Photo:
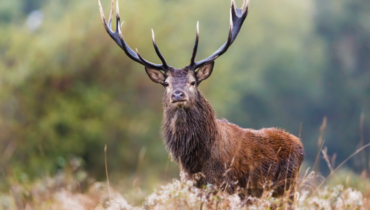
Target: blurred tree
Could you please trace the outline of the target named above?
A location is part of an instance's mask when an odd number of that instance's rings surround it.
[[[21,0],[15,0],[13,1],[0,1],[0,24],[4,23],[8,23],[15,18],[20,15],[23,15],[22,11],[18,10],[21,6]]]
[[[46,0],[24,0],[22,1],[23,5],[23,11],[26,13],[32,12],[33,10],[40,9],[42,5],[45,1]]]
[[[370,125],[368,119],[362,122],[364,127],[360,130],[360,117],[361,113],[367,114],[370,113],[370,85],[369,81],[370,77],[370,29],[369,25],[370,17],[370,2],[365,0],[345,1],[339,1],[329,0],[329,1],[316,1],[317,13],[315,20],[318,34],[323,40],[325,44],[325,67],[323,77],[323,98],[325,101],[321,106],[319,111],[328,117],[328,131],[326,137],[329,150],[338,153],[339,162],[348,156],[358,147],[370,142],[369,138],[370,134]],[[370,156],[353,160],[353,165],[359,170],[366,169],[370,172],[369,163]]]
[[[159,185],[158,179],[176,177],[178,169],[173,163],[167,168],[168,155],[159,135],[162,110],[161,103],[162,87],[151,82],[147,77],[142,66],[131,61],[106,33],[102,26],[96,1],[31,1],[15,0],[0,4],[0,97],[0,185],[6,183],[1,181],[10,176],[20,181],[46,174],[55,173],[66,165],[71,158],[80,157],[91,176],[100,179],[105,178],[103,145],[108,144],[108,165],[114,180],[126,180],[131,187],[133,179],[137,185]],[[212,77],[203,83],[200,87],[217,112],[219,119],[225,117],[243,127],[259,128],[272,126],[284,128],[298,136],[302,122],[302,137],[306,150],[306,160],[313,162],[316,156],[319,127],[324,116],[328,116],[328,128],[325,136],[330,154],[337,151],[339,161],[347,157],[359,142],[358,121],[360,112],[368,113],[369,103],[369,66],[367,37],[369,30],[366,24],[368,17],[364,1],[342,2],[341,6],[320,6],[308,1],[278,1],[261,0],[252,3],[249,15],[238,38],[228,52],[217,60]],[[126,40],[132,48],[138,48],[142,55],[150,61],[159,62],[152,46],[150,29],[154,28],[158,45],[171,66],[179,68],[189,63],[195,36],[196,20],[200,21],[200,42],[197,60],[207,57],[223,43],[227,36],[230,1],[191,0],[169,1],[125,0],[121,6],[122,30]],[[33,9],[40,9],[43,15],[40,27],[31,30],[25,26],[26,17]],[[369,116],[364,121],[364,137],[369,136]],[[110,0],[102,0],[104,11],[108,15]],[[353,9],[344,11],[344,4]]]

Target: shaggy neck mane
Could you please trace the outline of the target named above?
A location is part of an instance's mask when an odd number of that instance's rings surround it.
[[[211,153],[211,149],[216,138],[217,133],[216,124],[216,117],[213,109],[206,99],[198,92],[196,101],[190,107],[184,108],[176,108],[164,103],[164,112],[163,135],[167,148],[171,154],[173,159],[180,164],[180,166],[185,172],[193,174],[201,171],[203,165],[210,157]]]

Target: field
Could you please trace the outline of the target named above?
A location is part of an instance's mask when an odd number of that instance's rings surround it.
[[[288,209],[292,206],[296,209],[346,209],[350,210],[357,209],[370,209],[370,199],[368,195],[347,186],[339,185],[332,187],[323,187],[319,189],[314,193],[306,188],[311,183],[305,183],[295,195],[295,202],[290,205],[285,198],[278,199],[270,197],[268,192],[264,193],[263,197],[259,199],[255,198],[248,198],[242,202],[238,195],[232,195],[219,191],[216,187],[209,185],[202,189],[197,188],[192,186],[192,183],[182,183],[178,180],[161,187],[145,198],[142,204],[134,207],[123,195],[112,188],[109,189],[105,183],[89,183],[86,191],[81,191],[81,183],[73,180],[65,175],[60,175],[53,178],[46,178],[37,182],[30,186],[13,185],[10,194],[4,194],[0,195],[0,208],[5,210],[16,209],[36,209],[40,210],[47,209],[74,209],[78,210],[89,209],[125,210],[132,209],[259,209],[263,210],[274,209]]]
[[[17,209],[38,210],[50,209],[61,210],[78,209],[85,210],[91,209],[102,210],[159,209],[249,209],[257,210],[284,209],[312,209],[365,210],[370,208],[370,181],[364,173],[360,176],[348,170],[339,169],[340,165],[327,177],[316,174],[308,168],[300,177],[297,184],[297,191],[294,195],[294,202],[289,201],[288,195],[278,198],[271,197],[273,190],[266,185],[265,190],[261,198],[246,197],[243,201],[237,194],[231,195],[210,184],[201,189],[194,187],[192,181],[182,182],[176,179],[155,189],[150,193],[143,193],[140,188],[132,188],[126,191],[109,185],[109,179],[105,182],[96,182],[88,177],[86,172],[70,163],[66,169],[53,177],[46,177],[29,184],[16,183],[9,180],[11,188],[9,193],[0,194],[0,209],[7,210]],[[332,167],[329,161],[327,166]],[[324,158],[326,155],[323,149]]]
[[[129,58],[107,33],[100,17],[98,0],[13,0],[0,2],[0,210],[99,209],[350,209],[370,209],[370,41],[370,0],[251,0],[250,10],[236,40],[215,63],[211,76],[199,84],[199,89],[215,111],[217,119],[224,119],[243,128],[257,129],[266,128],[280,128],[300,138],[305,150],[305,158],[300,170],[296,193],[278,198],[271,198],[271,190],[267,182],[262,198],[247,197],[244,201],[236,195],[228,195],[216,186],[208,185],[201,189],[193,187],[193,183],[180,181],[179,166],[172,162],[161,135],[161,126],[163,119],[163,93],[167,92],[163,86],[152,82],[143,66]],[[156,41],[161,52],[170,66],[181,68],[190,64],[197,27],[199,22],[199,48],[195,60],[200,61],[215,52],[227,39],[230,20],[230,0],[99,0],[107,19],[111,5],[119,5],[122,35],[130,47],[139,51],[144,58],[154,63],[161,63],[153,47],[151,29],[155,32]],[[239,9],[245,0],[235,0]],[[290,196],[295,197],[294,202],[288,201]]]

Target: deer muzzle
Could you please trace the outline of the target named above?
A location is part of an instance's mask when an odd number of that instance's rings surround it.
[[[172,103],[183,102],[187,101],[186,98],[186,96],[184,92],[179,90],[175,90],[177,91],[174,91],[171,97],[172,100],[171,101]]]

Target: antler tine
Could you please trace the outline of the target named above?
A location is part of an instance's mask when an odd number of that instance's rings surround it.
[[[165,66],[163,65],[152,63],[148,61],[143,58],[137,53],[131,49],[125,41],[121,31],[120,17],[119,12],[119,7],[118,0],[117,0],[116,5],[116,29],[114,33],[111,26],[111,25],[114,8],[114,0],[112,0],[110,15],[108,22],[108,25],[107,25],[102,6],[100,0],[98,0],[100,10],[101,18],[103,22],[103,24],[106,30],[111,37],[121,48],[129,58],[143,65],[153,69],[160,70],[164,70],[164,72],[167,67],[168,69],[167,63]]]
[[[194,67],[195,65],[195,59],[197,52],[199,40],[199,21],[197,22],[197,26],[196,37],[195,42],[193,50],[193,53],[191,59],[191,67]]]
[[[121,41],[123,38],[122,32],[121,31],[120,16],[119,11],[119,7],[118,0],[116,2],[116,32],[118,32],[120,36]],[[112,6],[111,15],[112,17],[113,9],[113,0],[112,1]]]
[[[244,10],[245,4],[246,3],[245,0],[243,0],[243,3],[241,8]]]
[[[138,49],[137,48],[135,49],[138,56],[141,61],[145,61],[144,60],[139,53]]]
[[[114,0],[112,0],[111,3],[111,7],[108,23],[108,24],[111,29],[111,25],[114,9]],[[99,0],[99,4],[100,2],[100,0]]]
[[[152,39],[155,50],[158,56],[162,62],[164,69],[162,70],[166,71],[170,68],[169,67],[166,62],[166,61],[160,51],[156,43],[154,31],[152,28]]]
[[[243,6],[244,11],[248,10],[248,9],[250,5],[250,0],[245,0],[246,3],[245,8]]]
[[[234,0],[231,0],[230,22],[228,37],[227,41],[215,52],[210,56],[207,58],[195,63],[192,62],[190,65],[194,70],[214,60],[226,52],[231,45],[235,40],[239,32],[246,17],[247,17],[250,0],[243,0],[243,5],[241,9],[237,8]],[[244,9],[244,5],[245,7],[246,5],[245,10]],[[194,50],[193,53],[194,55]]]
[[[101,19],[106,30],[108,31],[109,29],[107,25],[103,9],[102,8],[100,0],[98,0],[99,7],[100,11]]]

